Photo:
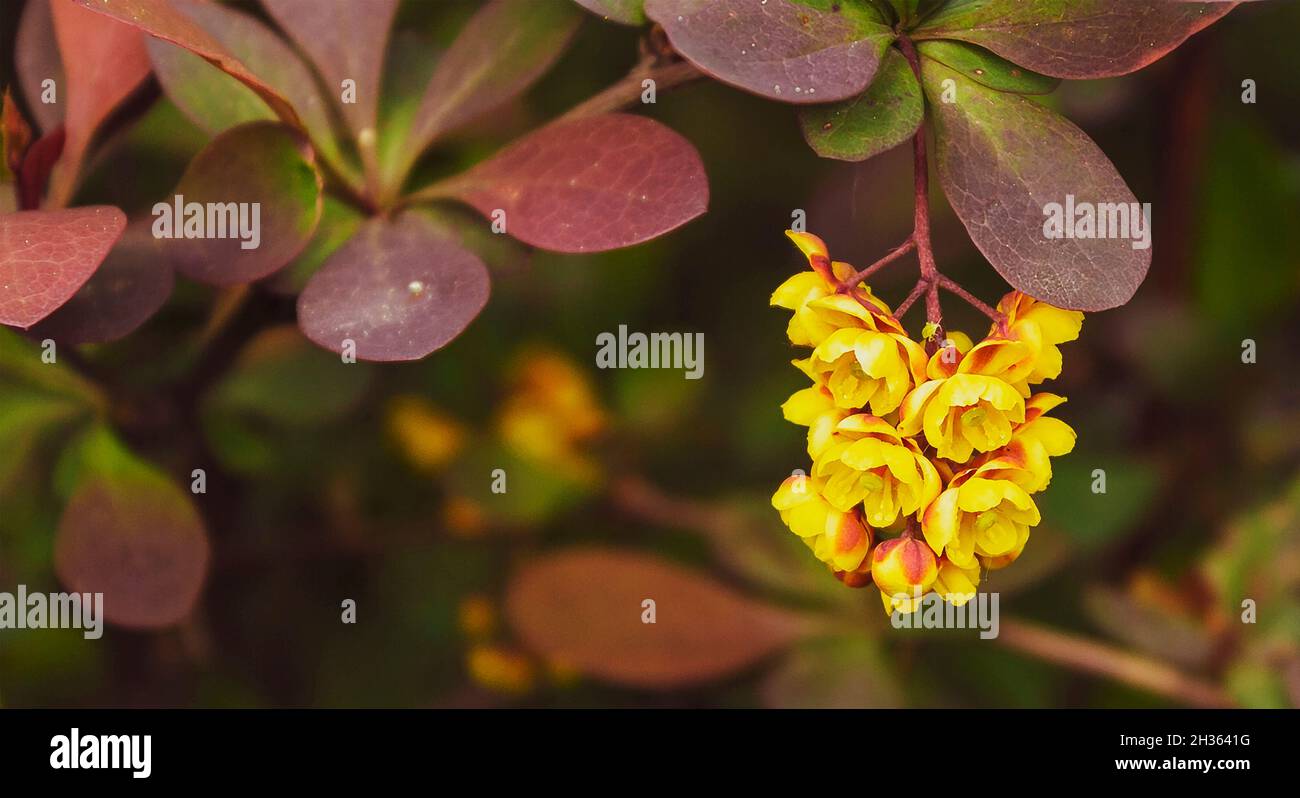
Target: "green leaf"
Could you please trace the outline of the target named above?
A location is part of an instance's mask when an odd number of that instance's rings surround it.
[[[373,372],[368,363],[345,364],[337,357],[314,346],[292,324],[271,328],[258,335],[240,354],[227,376],[214,388],[205,405],[212,411],[255,416],[276,426],[297,427],[319,426],[340,418],[359,405],[371,383]]]
[[[1002,58],[980,47],[956,41],[933,40],[920,42],[917,47],[920,54],[953,70],[982,85],[999,91],[1033,95],[1049,94],[1061,84],[1061,79],[1035,73]]]
[[[107,402],[99,388],[59,362],[47,363],[42,360],[43,348],[11,331],[0,327],[0,385],[32,388],[63,399],[70,399],[82,406],[100,412],[107,408]]]
[[[536,2],[532,0],[491,0],[470,20],[438,63],[427,86],[408,139],[395,154],[395,162],[384,165],[388,183],[399,184],[420,154],[442,134],[519,95],[551,67],[565,48],[583,17],[573,5],[561,2]]]
[[[104,617],[112,624],[137,629],[153,629],[173,626],[189,616],[202,590],[210,553],[205,528],[187,493],[157,469],[129,452],[106,427],[95,427],[77,447],[76,489],[62,515],[55,541],[55,569],[62,583],[73,592],[104,594]]]
[[[643,25],[646,21],[644,8],[645,0],[576,0],[579,4],[608,21],[631,25]]]
[[[87,407],[73,399],[56,397],[43,392],[4,383],[0,387],[0,452],[4,453],[0,461],[0,496],[4,495],[10,486],[37,453],[42,443],[59,430],[68,428],[72,423],[87,414]]]
[[[448,487],[451,494],[466,499],[483,512],[491,526],[512,531],[530,528],[553,518],[591,496],[594,487],[566,475],[563,471],[521,456],[497,442],[476,441],[470,444],[448,473]],[[501,468],[509,477],[508,490],[503,493],[493,493],[493,472]]]
[[[866,92],[852,99],[829,105],[810,106],[801,109],[799,115],[805,139],[820,157],[849,161],[862,161],[909,140],[921,124],[924,111],[924,100],[920,85],[907,61],[897,49],[889,48],[879,74]]]
[[[980,251],[1012,286],[1040,300],[1065,308],[1096,311],[1123,305],[1132,297],[1146,275],[1151,260],[1151,247],[1139,248],[1134,222],[1144,222],[1142,211],[1132,212],[1136,199],[1107,157],[1088,136],[1063,117],[1020,95],[995,91],[926,56],[922,65],[923,82],[935,123],[938,173],[947,198]],[[1125,218],[1134,220],[1126,231],[1131,237],[1049,237],[1046,227],[1051,205],[1061,209],[1089,206],[1096,208],[1123,208]]]
[[[801,644],[787,655],[784,661],[765,678],[760,688],[763,705],[774,708],[894,708],[903,706],[904,698],[890,662],[882,653],[876,643],[867,637],[854,635],[811,640]]]
[[[1199,311],[1207,318],[1234,329],[1253,329],[1266,317],[1292,308],[1300,286],[1293,267],[1300,262],[1300,226],[1293,223],[1295,208],[1300,207],[1300,171],[1254,113],[1216,115],[1209,152],[1215,155],[1205,158],[1204,192],[1194,236],[1197,240],[1195,281]]]
[[[203,238],[178,237],[168,242],[168,250],[178,271],[196,280],[218,285],[245,283],[265,277],[288,264],[304,250],[314,233],[322,211],[322,183],[310,148],[292,128],[273,122],[256,122],[231,129],[216,138],[191,162],[173,195],[158,205],[171,205],[172,235],[180,234],[187,210],[178,217],[174,210],[176,197],[183,196],[186,208],[197,202],[206,210],[208,203],[224,206],[234,202],[251,215],[253,202],[259,204],[259,240],[255,248],[244,248],[245,241],[239,234],[217,239],[210,230]],[[155,236],[160,232],[155,218]]]
[[[1231,11],[1234,3],[1178,3],[1167,0],[955,0],[925,20],[912,34],[915,39],[956,39],[980,45],[1014,62],[1047,75],[1070,79],[1086,79],[1116,76],[1139,70],[1169,53],[1189,37]]]
[[[1122,537],[1146,512],[1160,483],[1159,475],[1152,467],[1136,460],[1112,454],[1105,456],[1076,451],[1067,458],[1054,461],[1052,482],[1048,489],[1034,496],[1045,521],[1067,533],[1075,544],[1084,551],[1096,549]],[[1093,492],[1097,468],[1105,472],[1105,493]],[[1033,546],[1034,538],[1032,534],[1029,546]]]
[[[321,94],[315,78],[291,47],[254,17],[215,4],[181,1],[175,7],[293,105],[314,145],[328,162],[351,176],[354,171],[342,157],[330,117],[330,105]],[[248,122],[275,120],[277,115],[262,97],[234,77],[182,46],[151,38],[148,42],[149,55],[166,95],[194,122],[209,133],[217,134]]]

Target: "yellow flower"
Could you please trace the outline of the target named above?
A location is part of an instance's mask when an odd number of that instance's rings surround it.
[[[902,334],[847,328],[838,330],[817,346],[807,364],[807,371],[829,389],[836,405],[846,409],[859,409],[869,405],[873,415],[882,417],[898,408],[912,386],[924,380],[926,357],[921,346]]]
[[[927,377],[932,380],[947,378],[956,373],[964,357],[974,346],[972,340],[965,334],[958,331],[948,332],[946,338],[930,357],[927,366]]]
[[[976,557],[996,559],[1021,551],[1028,540],[1030,528],[1039,522],[1040,515],[1031,497],[1023,488],[1009,480],[990,478],[979,469],[967,469],[954,477],[952,483],[922,514],[922,529],[926,540],[935,553],[944,555],[953,564],[961,568],[975,568],[978,564]]]
[[[785,419],[795,424],[808,427],[808,453],[815,460],[831,441],[835,428],[849,414],[847,410],[837,407],[828,389],[819,385],[814,386],[796,392],[782,406],[783,415]]]
[[[461,424],[421,397],[412,395],[394,397],[388,406],[387,425],[389,433],[408,462],[417,469],[424,471],[437,471],[448,465],[462,450],[466,441],[467,433]]]
[[[863,525],[855,512],[841,512],[830,505],[821,495],[823,484],[818,480],[804,476],[795,475],[784,481],[772,498],[773,507],[778,510],[784,523],[810,547],[818,559],[838,570],[852,571],[858,568],[866,557],[872,541],[871,529]]]
[[[522,695],[532,690],[536,680],[536,669],[534,663],[528,658],[515,650],[495,645],[479,644],[472,647],[467,655],[467,669],[472,680],[483,687],[496,692],[513,695]]]
[[[974,451],[987,452],[1003,447],[1011,441],[1013,426],[1025,420],[1025,405],[1023,397],[1009,384],[998,378],[975,374],[959,373],[947,378],[927,381],[908,394],[900,411],[899,432],[910,437],[923,430],[927,442],[936,449],[938,457],[962,463],[970,459]]]
[[[1058,344],[1076,340],[1080,334],[1084,313],[1059,308],[1037,300],[1019,291],[1013,291],[1004,296],[996,308],[1006,316],[1008,337],[1029,344],[1031,351],[1031,362],[1025,378],[1030,385],[1058,377],[1062,369],[1062,356]]]
[[[608,419],[585,373],[566,357],[556,352],[538,350],[526,353],[514,367],[510,396],[502,403],[497,422],[498,435],[510,450],[519,456],[561,473],[566,478],[585,484],[599,480],[599,466],[585,451],[585,446],[606,429]]]
[[[1038,393],[1026,401],[1025,421],[1013,430],[1011,442],[1001,450],[990,454],[981,467],[981,472],[993,478],[1010,479],[1031,494],[1041,491],[1049,485],[1052,474],[1050,458],[1070,453],[1075,445],[1076,434],[1065,422],[1045,415],[1050,410],[1065,402],[1065,398],[1049,393]]]
[[[925,594],[934,583],[938,575],[938,565],[934,552],[924,543],[909,537],[901,537],[881,542],[873,551],[871,571],[873,580],[881,591],[885,611],[891,614],[894,610],[909,613],[919,608],[919,598]]]
[[[851,306],[855,309],[850,317],[879,315],[883,318],[893,318],[888,306],[872,294],[868,287],[856,286],[852,295],[837,293],[840,282],[856,273],[852,266],[843,262],[831,261],[824,242],[813,234],[786,232],[808,259],[813,271],[799,272],[784,282],[772,295],[770,304],[794,311],[787,329],[787,335],[793,344],[803,346],[815,346],[840,327],[854,322],[839,318],[840,308]],[[820,300],[830,300],[829,305],[821,306]],[[868,311],[862,304],[870,305],[873,311]]]
[[[978,565],[968,568],[960,568],[945,557],[941,557],[938,562],[938,573],[934,585],[935,592],[945,601],[957,607],[962,606],[975,597],[980,580],[980,569]]]
[[[913,440],[901,437],[893,426],[879,418],[865,414],[856,414],[846,418],[837,425],[833,436],[814,463],[813,476],[822,481],[822,496],[836,509],[845,512],[862,503],[866,522],[872,527],[881,528],[894,524],[900,513],[910,516],[933,501],[941,489],[940,475]]]

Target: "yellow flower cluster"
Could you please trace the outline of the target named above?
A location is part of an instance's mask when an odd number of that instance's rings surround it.
[[[1072,451],[1076,434],[1067,424],[1046,414],[1066,400],[1032,388],[1062,372],[1061,344],[1078,338],[1083,314],[1053,307],[1016,291],[1005,296],[996,308],[1006,319],[977,344],[954,332],[928,355],[926,347],[910,338],[889,307],[864,286],[841,292],[839,285],[855,271],[848,264],[831,260],[824,243],[812,234],[787,232],[812,266],[788,280],[773,293],[771,303],[794,312],[787,330],[791,343],[812,349],[807,357],[792,362],[813,382],[781,406],[786,420],[807,427],[811,472],[786,479],[771,500],[784,521],[845,584],[862,587],[872,580],[881,591],[886,612],[917,610],[920,597],[932,591],[957,606],[974,596],[983,570],[1005,567],[1019,556],[1040,516],[1032,495],[1046,488],[1051,478],[1050,458]]]

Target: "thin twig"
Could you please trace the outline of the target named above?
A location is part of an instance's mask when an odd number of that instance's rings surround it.
[[[909,295],[898,307],[895,312],[895,317],[901,319],[918,299],[926,292],[928,285],[924,280],[919,280]]]
[[[940,275],[938,285],[951,293],[958,296],[985,315],[989,317],[993,322],[1000,325],[1005,322],[1005,316],[992,307],[980,300],[950,278]]]
[[[1217,686],[1187,675],[1163,663],[1110,646],[1070,635],[1042,626],[1015,619],[1003,619],[1000,623],[998,641],[1010,648],[1066,667],[1109,678],[1150,691],[1190,706],[1213,708],[1234,707],[1234,700]]]
[[[841,293],[850,291],[885,266],[915,249],[916,245],[915,236],[910,238],[871,265],[856,273],[847,280],[841,282],[839,288]]]
[[[651,61],[640,64],[621,80],[576,106],[559,117],[557,121],[581,118],[617,111],[639,102],[645,88],[643,82],[647,79],[653,80],[656,92],[670,89],[703,77],[702,73],[688,62],[682,61],[653,65]]]

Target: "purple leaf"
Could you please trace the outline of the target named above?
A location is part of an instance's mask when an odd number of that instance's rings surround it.
[[[51,177],[48,202],[54,207],[64,207],[71,199],[94,136],[103,121],[149,74],[150,67],[141,34],[134,28],[89,12],[68,0],[58,0],[52,4],[54,28],[66,75],[66,85],[59,88],[67,105],[64,120],[66,139],[61,160]]]
[[[275,20],[309,56],[323,77],[328,91],[337,98],[341,98],[343,81],[352,80],[355,85],[355,102],[338,104],[354,135],[375,127],[382,71],[388,36],[399,0],[368,0],[362,4],[354,0],[263,0],[263,4]]]
[[[39,339],[51,339],[63,344],[74,345],[115,341],[131,333],[156,313],[170,296],[174,283],[174,273],[162,253],[160,242],[153,237],[148,222],[131,224],[96,272],[68,302],[33,328],[30,334]]]
[[[822,10],[790,0],[646,0],[646,14],[664,28],[674,48],[695,66],[717,79],[768,98],[791,103],[822,103],[847,99],[864,91],[873,79],[886,49],[896,36],[879,11],[869,3],[855,2],[835,3]]]
[[[293,125],[300,125],[298,115],[292,106],[280,93],[254,74],[210,35],[176,8],[170,0],[70,0],[83,7],[111,17],[140,29],[153,36],[178,45],[198,55],[252,88],[282,120]]]
[[[453,181],[446,189],[490,218],[497,209],[505,211],[506,232],[531,245],[560,252],[594,252],[629,246],[667,233],[706,211],[709,189],[700,156],[688,141],[659,122],[634,115],[613,114],[556,122],[522,138]]]
[[[1063,117],[1020,95],[992,90],[929,58],[923,58],[923,83],[934,115],[938,173],[946,195],[977,247],[1014,288],[1058,306],[1095,312],[1127,303],[1143,280],[1150,263],[1151,249],[1137,249],[1135,238],[1048,237],[1049,206],[1124,205],[1132,234],[1143,214],[1129,214],[1136,200],[1113,165],[1089,137]],[[954,80],[958,102],[943,102],[943,81]]]
[[[1235,3],[1193,3],[1158,0],[971,0],[951,4],[929,17],[913,35],[917,39],[957,39],[982,46],[1018,64],[1050,76],[1071,79],[1100,78],[1126,74],[1145,67],[1172,51],[1190,36],[1227,14]]]
[[[394,181],[404,176],[419,155],[442,134],[507,101],[521,93],[549,69],[563,51],[584,16],[569,3],[528,0],[492,0],[472,17],[437,64],[414,119],[406,146],[397,153],[401,160],[388,166],[389,178]]]
[[[357,359],[376,361],[403,361],[420,359],[450,342],[479,314],[487,302],[490,286],[487,269],[478,257],[443,235],[418,212],[407,212],[394,221],[377,218],[366,223],[350,241],[331,256],[309,282],[298,299],[299,326],[307,336],[323,348],[346,354],[354,343]]]
[[[107,206],[93,206],[76,209],[20,212],[0,216],[0,323],[25,329],[45,318],[70,299],[98,268],[125,227],[126,217],[119,209]]]
[[[293,50],[280,36],[254,17],[213,3],[176,0],[175,7],[292,104],[318,152],[349,179],[353,179],[351,165],[342,157],[331,120],[331,106],[321,93],[314,75]],[[277,119],[276,114],[258,94],[188,50],[161,39],[149,41],[148,51],[156,74],[165,92],[187,116],[205,131],[215,134],[247,122]]]
[[[209,546],[204,526],[188,496],[167,476],[122,448],[107,430],[93,430],[81,445],[81,462],[77,487],[60,520],[54,548],[55,569],[61,582],[73,592],[104,594],[103,616],[114,625],[139,629],[166,628],[187,618],[201,593],[209,557]]]
[[[65,104],[60,95],[66,85],[65,75],[54,31],[53,17],[48,0],[31,0],[24,8],[16,38],[14,56],[17,76],[24,97],[42,132],[48,133],[63,122]],[[44,80],[54,80],[56,102],[42,102]]]
[[[195,280],[220,285],[249,282],[267,276],[291,262],[310,242],[321,213],[321,182],[310,147],[294,130],[276,122],[257,122],[229,130],[215,139],[193,159],[173,194],[154,206],[154,235],[174,239],[166,242],[165,250],[179,272]],[[205,217],[198,237],[192,237],[184,228],[197,209]],[[234,203],[243,229],[234,233],[227,210]],[[226,237],[221,237],[221,228],[211,229],[206,219],[212,215],[224,224]],[[176,212],[177,196],[184,199],[180,216]],[[170,231],[160,225],[164,217],[171,220]]]

